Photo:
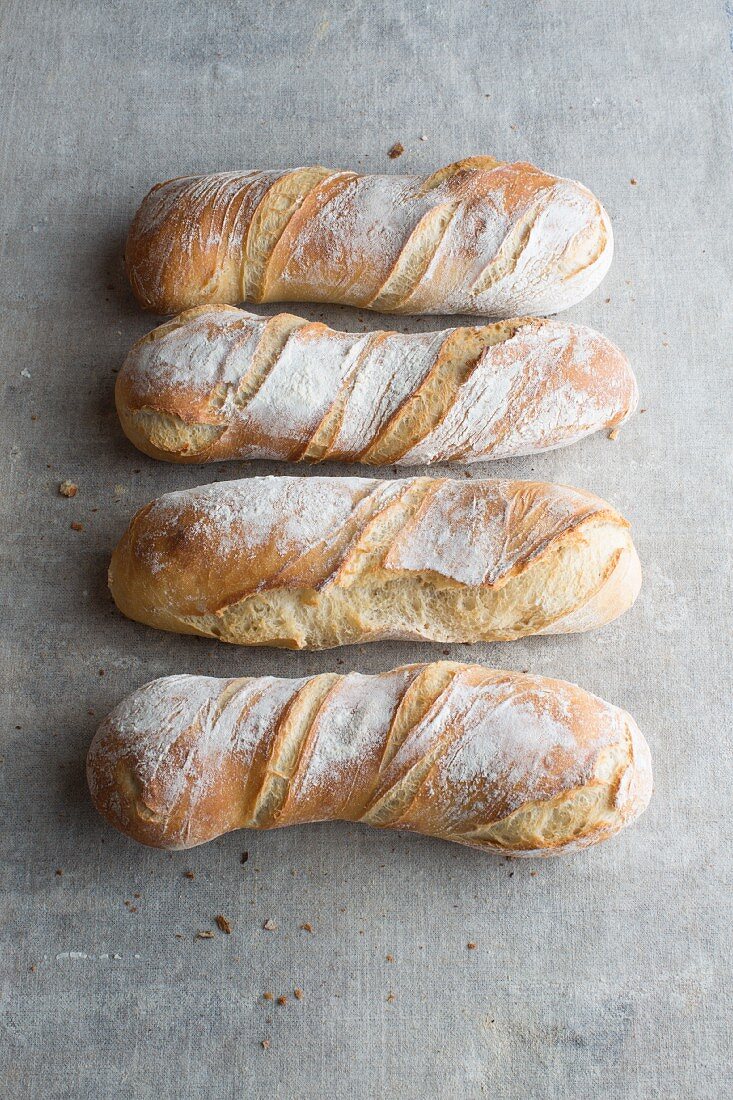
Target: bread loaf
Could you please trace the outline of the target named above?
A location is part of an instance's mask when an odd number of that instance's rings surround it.
[[[640,586],[640,568],[627,523],[611,506],[588,492],[534,482],[484,480],[257,477],[168,494],[140,509],[114,553],[109,572],[110,589],[120,610],[133,619],[167,630],[197,634],[242,644],[315,649],[388,638],[457,642],[508,640],[532,634],[584,631],[610,621],[631,606]]]
[[[403,667],[377,676],[325,674],[290,680],[271,677],[227,679],[183,675],[153,681],[126,699],[104,720],[88,751],[87,774],[95,806],[113,825],[138,841],[155,847],[188,848],[239,828],[265,829],[311,821],[339,819],[418,832],[486,850],[521,855],[547,855],[579,849],[610,837],[644,811],[653,789],[649,749],[631,716],[567,682],[468,665],[440,662]]]
[[[126,244],[126,265],[132,287],[141,305],[160,313],[174,313],[204,303],[299,301],[330,302],[383,311],[406,313],[459,313],[509,317],[524,313],[553,313],[579,302],[600,283],[612,260],[612,231],[606,212],[591,192],[576,182],[550,175],[527,163],[504,164],[490,157],[474,157],[449,165],[430,176],[366,175],[317,167],[182,177],[154,186],[137,211]]]
[[[116,381],[116,402],[123,429],[135,445],[149,455],[178,462],[200,462],[232,459],[335,460],[380,464],[462,463],[527,454],[571,443],[594,431],[619,425],[637,406],[637,386],[626,357],[609,341],[589,328],[557,321],[523,318],[482,327],[416,334],[390,332],[344,333],[284,313],[264,319],[229,306],[202,306],[150,332],[133,347]]]

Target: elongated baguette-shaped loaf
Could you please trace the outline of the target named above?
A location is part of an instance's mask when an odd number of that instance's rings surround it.
[[[545,855],[575,850],[608,838],[643,812],[653,790],[649,748],[629,714],[566,682],[469,665],[439,662],[402,667],[378,676],[326,674],[291,680],[271,677],[227,679],[182,675],[153,681],[127,698],[104,720],[90,747],[86,769],[95,806],[113,825],[140,842],[157,847],[189,848],[241,827],[264,829],[318,820],[340,819],[410,830],[488,850],[521,855]]]
[[[203,635],[242,644],[316,649],[388,638],[459,642],[506,640],[533,634],[583,631],[610,621],[631,606],[640,586],[640,568],[626,521],[603,500],[583,491],[535,482],[487,480],[260,477],[216,484],[163,496],[139,511],[113,554],[109,574],[110,589],[119,608],[129,617],[163,629]]]
[[[292,301],[333,302],[388,312],[415,313],[465,313],[507,317],[523,313],[552,313],[577,303],[599,284],[612,260],[612,233],[608,216],[598,200],[581,184],[548,174],[527,163],[504,164],[489,157],[473,157],[442,168],[431,176],[365,175],[315,166],[286,171],[255,171],[175,178],[151,189],[134,218],[126,246],[126,266],[133,290],[143,307],[171,314],[204,303]]]
[[[390,332],[344,333],[285,313],[262,319],[231,306],[201,306],[152,331],[134,345],[116,381],[116,402],[123,429],[135,445],[151,456],[179,462],[219,461],[228,459],[337,460],[377,464],[417,464],[447,461],[462,463],[527,454],[569,444],[596,430],[616,426],[629,416],[637,404],[636,380],[624,355],[609,341],[589,328],[557,321],[523,318],[482,327],[416,334]]]

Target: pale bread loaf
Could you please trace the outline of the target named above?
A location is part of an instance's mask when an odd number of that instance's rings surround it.
[[[332,302],[389,312],[478,314],[497,317],[553,313],[577,303],[599,284],[611,262],[614,241],[607,213],[591,192],[575,181],[553,176],[527,163],[503,164],[490,157],[474,157],[449,165],[430,176],[366,175],[317,167],[271,172],[255,171],[175,178],[152,188],[137,211],[126,244],[126,265],[132,287],[141,304],[160,313],[173,313],[205,303],[292,301]]]
[[[567,682],[467,665],[441,662],[404,667],[376,676],[325,674],[294,680],[266,677],[223,680],[200,676],[174,676],[152,682],[125,699],[101,724],[88,753],[87,773],[95,806],[112,824],[140,842],[157,847],[188,848],[240,827],[265,829],[310,821],[340,819],[418,832],[482,849],[516,855],[546,855],[576,850],[608,838],[643,812],[652,792],[649,748],[630,715]]]
[[[637,406],[637,384],[626,357],[607,339],[585,326],[531,318],[516,319],[487,326],[417,334],[389,332],[345,333],[283,313],[266,319],[229,306],[204,306],[187,312],[137,341],[116,380],[116,403],[122,426],[133,444],[151,456],[177,462],[211,462],[231,459],[336,460],[377,465],[447,462],[464,463],[529,454],[570,444],[595,431],[619,426]]]
[[[316,649],[387,638],[458,642],[509,640],[527,635],[592,629],[618,616],[632,604],[640,586],[640,569],[627,522],[610,505],[587,492],[535,482],[485,480],[258,477],[172,493],[140,509],[112,557],[108,581],[117,606],[129,617],[166,630],[203,635],[241,644]]]

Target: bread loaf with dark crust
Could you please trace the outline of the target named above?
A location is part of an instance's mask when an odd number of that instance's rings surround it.
[[[528,635],[588,630],[611,620],[631,606],[640,586],[640,569],[627,522],[610,505],[587,492],[538,482],[415,478],[403,480],[319,477],[257,477],[171,493],[140,509],[113,554],[108,576],[116,605],[129,617],[166,630],[198,634],[240,644],[315,649],[382,639],[408,639],[451,642],[508,640]]]
[[[159,313],[173,313],[206,303],[298,301],[329,302],[395,313],[461,313],[501,317],[553,313],[579,302],[599,284],[612,261],[613,239],[608,215],[593,194],[577,182],[551,175],[527,163],[505,163],[480,155],[454,163],[429,176],[367,175],[315,166],[279,171],[250,171],[178,178],[154,186],[137,211],[126,244],[126,266],[133,290],[142,305]]]
[[[177,462],[210,462],[232,459],[335,460],[376,465],[448,462],[463,463],[528,454],[567,445],[594,431],[616,427],[632,413],[637,403],[637,383],[626,358],[609,340],[585,326],[544,319],[521,318],[485,326],[412,334],[392,332],[346,333],[284,313],[265,319],[229,306],[205,306],[190,310],[148,334],[133,346],[116,381],[116,403],[122,426],[133,444],[151,456]]]
[[[152,682],[125,699],[101,724],[88,753],[87,774],[95,807],[118,829],[142,843],[162,848],[188,848],[239,828],[266,829],[311,821],[340,819],[417,832],[486,850],[516,855],[547,855],[576,850],[610,837],[644,811],[653,789],[649,750],[633,719],[625,712],[566,682],[469,665],[440,662],[403,667],[377,676],[323,674],[294,680],[266,677],[223,680],[200,676],[174,676]]]

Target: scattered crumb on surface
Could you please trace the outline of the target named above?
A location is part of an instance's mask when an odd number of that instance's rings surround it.
[[[83,525],[78,522],[71,522],[70,527],[73,531],[79,532],[83,531]]]
[[[301,1000],[303,997],[303,991],[297,986],[293,991],[293,995],[297,1000]]]
[[[55,869],[55,874],[58,878],[59,877],[63,876],[63,869],[59,868]]]
[[[269,991],[265,991],[262,996],[265,1001],[270,1001],[270,1002],[274,1000],[274,994]]]
[[[632,177],[630,180],[630,184],[633,185],[637,185],[638,182],[636,178]]]
[[[287,998],[284,994],[277,997],[277,1004],[280,1006],[286,1006],[288,1002],[287,1003]]]
[[[214,932],[209,930],[199,930],[196,934],[196,938],[201,939],[210,939],[214,938]]]
[[[311,933],[314,931],[312,926],[310,922],[305,922],[299,927],[305,931]]]
[[[391,990],[387,995],[386,999],[387,1003],[394,1003],[396,1000],[396,996]]]
[[[613,441],[617,440],[619,436],[619,428],[615,428],[608,432],[608,438]]]
[[[385,957],[387,962],[392,963],[394,962],[394,958],[392,954],[387,954]]]
[[[183,876],[187,879],[192,880],[196,877],[194,872],[190,870],[187,870],[183,872]]]
[[[244,851],[241,856],[240,861],[241,864],[245,864],[248,860],[249,859],[249,855],[248,851]]]
[[[64,480],[59,484],[58,489],[59,494],[64,497],[69,498],[76,496],[78,489],[78,485],[68,480]]]
[[[264,1050],[268,1050],[270,1048],[271,1042],[269,1039],[265,1039],[261,1040],[261,1046]]]
[[[469,950],[473,950],[477,948],[477,943],[473,941],[469,941],[467,944],[467,949]]]
[[[389,150],[387,155],[391,159],[395,159],[401,156],[404,152],[404,145],[400,142],[395,142]]]
[[[420,136],[420,140],[423,141],[427,141],[428,139],[428,135],[424,134]]]
[[[231,934],[232,929],[229,921],[222,915],[220,914],[215,916],[215,923],[220,930],[226,934]]]
[[[278,927],[276,923],[272,920],[268,918],[264,921],[262,926],[264,930],[271,931],[275,931]]]

